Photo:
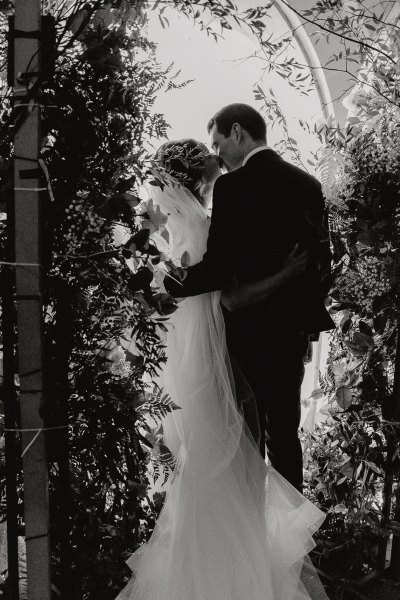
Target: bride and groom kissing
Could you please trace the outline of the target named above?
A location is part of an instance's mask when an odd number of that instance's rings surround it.
[[[135,575],[117,599],[156,600],[292,600],[327,597],[305,556],[313,546],[312,534],[323,520],[323,514],[302,495],[302,452],[298,434],[300,419],[300,390],[304,374],[304,359],[310,338],[334,326],[324,304],[325,280],[330,258],[328,233],[324,230],[324,204],[320,186],[315,178],[287,162],[266,145],[266,126],[261,114],[246,104],[232,104],[220,110],[207,124],[214,155],[194,139],[165,143],[156,154],[160,167],[170,172],[176,183],[152,190],[152,199],[167,216],[168,251],[173,260],[188,252],[192,261],[181,281],[165,276],[165,290],[180,300],[166,339],[167,362],[160,376],[160,383],[180,408],[167,417],[162,425],[166,443],[178,460],[168,489],[165,504],[150,540],[127,561]],[[212,189],[212,214],[209,220],[206,210]],[[256,413],[257,421],[247,418]],[[265,446],[269,461],[265,464]]]

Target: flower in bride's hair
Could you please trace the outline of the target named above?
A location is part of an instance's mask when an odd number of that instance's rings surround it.
[[[209,151],[206,145],[193,139],[190,138],[167,142],[160,147],[156,155],[156,160],[162,169],[163,169],[179,183],[183,184],[190,191],[196,196],[201,183],[205,167],[205,160],[209,155]]]

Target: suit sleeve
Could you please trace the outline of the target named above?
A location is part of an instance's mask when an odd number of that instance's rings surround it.
[[[234,264],[232,236],[232,227],[235,219],[230,198],[229,188],[224,181],[224,175],[215,182],[213,197],[213,208],[207,244],[207,250],[201,262],[187,269],[185,279],[179,284],[167,276],[164,283],[168,292],[176,297],[184,297],[197,295],[221,289],[233,280]]]

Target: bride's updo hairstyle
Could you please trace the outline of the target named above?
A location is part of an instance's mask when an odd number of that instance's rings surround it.
[[[184,186],[202,203],[202,197],[201,192],[202,180],[205,170],[205,159],[209,155],[209,151],[206,145],[191,138],[165,142],[158,150],[155,157],[156,161],[175,179]]]

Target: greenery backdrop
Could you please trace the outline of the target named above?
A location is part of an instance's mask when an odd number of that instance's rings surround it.
[[[53,402],[46,407],[48,424],[69,423],[69,471],[65,467],[65,447],[49,435],[54,585],[75,600],[114,598],[129,573],[123,560],[150,535],[163,497],[149,498],[147,465],[151,455],[156,473],[169,456],[159,442],[156,422],[173,405],[152,382],[164,359],[163,338],[169,313],[176,308],[171,298],[158,292],[157,271],[172,268],[149,241],[149,231],[163,228],[163,220],[150,203],[140,202],[139,191],[143,180],[151,178],[152,158],[145,149],[148,138],[165,135],[168,127],[161,115],[150,114],[155,96],[182,84],[171,69],[163,71],[157,63],[156,46],[145,37],[146,3],[127,0],[47,3],[44,11],[55,17],[56,43],[54,56],[47,55],[40,98],[42,105],[43,156],[53,194],[46,199],[45,316],[47,387]],[[398,509],[393,502],[398,485],[399,460],[393,394],[397,331],[399,147],[397,134],[399,86],[397,26],[386,22],[381,14],[366,9],[363,3],[320,2],[300,15],[314,27],[315,35],[340,37],[344,50],[334,55],[326,68],[344,69],[356,86],[355,114],[344,131],[333,123],[316,130],[324,150],[317,158],[330,213],[335,265],[332,307],[339,325],[332,339],[328,370],[315,394],[325,396],[329,421],[311,434],[306,434],[308,494],[328,511],[328,519],[319,539],[317,562],[328,575],[332,597],[342,597],[344,592],[377,566],[377,551],[387,537],[400,531]],[[165,7],[172,4],[218,40],[220,36],[208,24],[211,16],[219,21],[222,35],[234,19],[258,38],[267,69],[276,69],[302,94],[314,83],[308,67],[285,59],[293,36],[274,43],[266,37],[263,21],[273,5],[242,11],[228,0],[188,2],[178,0],[153,6],[163,21]],[[2,207],[6,210],[12,202],[11,166],[13,123],[10,87],[1,79],[0,180]],[[6,61],[6,17],[14,9],[11,0],[0,1],[0,61]],[[285,121],[272,95],[259,87],[256,95],[271,115]],[[114,233],[116,223],[127,227],[133,236],[122,246],[116,243]],[[299,157],[287,130],[281,148]],[[6,239],[6,227],[0,224],[2,250]],[[20,522],[23,526],[21,488]],[[2,512],[5,506],[2,486]]]

